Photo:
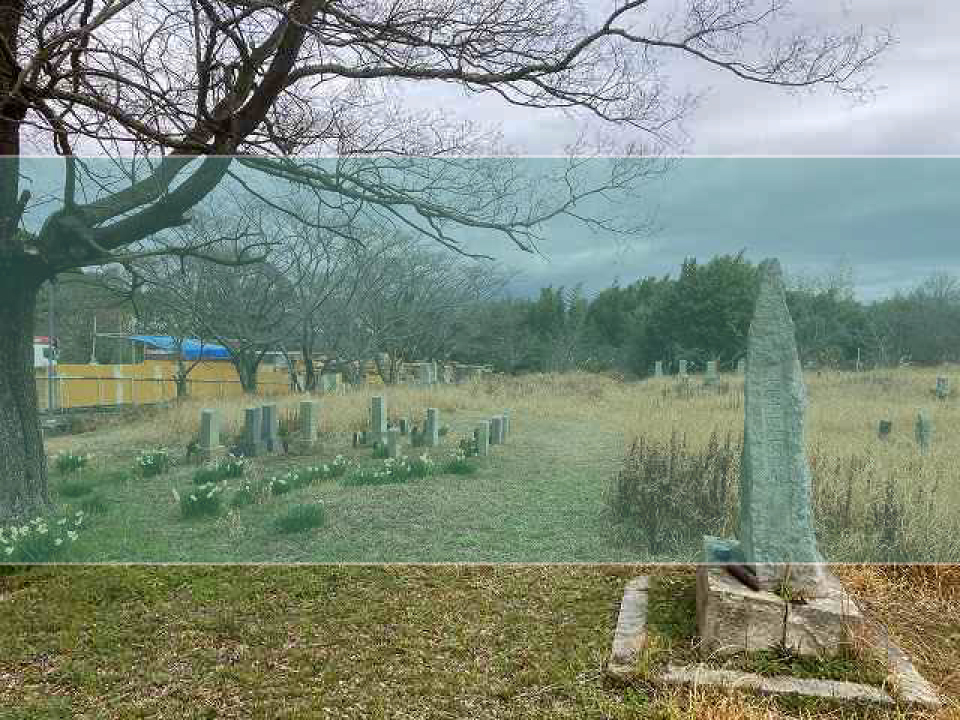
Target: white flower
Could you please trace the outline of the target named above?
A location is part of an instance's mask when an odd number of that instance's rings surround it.
[[[191,501],[196,502],[197,500],[197,499],[196,495],[192,494],[189,497]]]
[[[66,524],[67,520],[67,518],[65,517],[57,521],[58,526],[59,525],[63,525]]]
[[[5,548],[5,554],[7,555],[11,555],[14,551],[15,548],[13,546],[9,546]]]
[[[172,489],[172,493],[174,497],[176,502],[180,503],[180,496],[177,490],[176,489]]]
[[[66,533],[72,543],[73,542],[77,540],[78,534],[74,531],[69,529]]]
[[[62,545],[64,539],[57,537],[54,542],[55,546],[59,546]]]

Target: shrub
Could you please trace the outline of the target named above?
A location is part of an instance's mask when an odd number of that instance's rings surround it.
[[[221,497],[224,486],[212,483],[189,488],[182,494],[173,489],[174,498],[179,504],[182,517],[186,519],[214,516],[220,514],[221,504]]]
[[[93,486],[86,482],[76,481],[64,482],[59,485],[57,489],[58,493],[63,497],[68,498],[74,498],[81,497],[90,493],[93,491]]]
[[[247,479],[242,481],[237,487],[232,496],[230,502],[231,507],[238,508],[247,506],[256,503],[258,499],[262,494],[262,488],[254,484],[252,480]]]
[[[84,517],[84,512],[80,510],[70,516],[66,516],[56,519],[47,519],[39,517],[21,526],[0,527],[0,554],[5,562],[18,563],[32,563],[49,561],[57,558],[63,554],[71,544],[77,540]]]
[[[140,477],[147,478],[157,476],[165,473],[172,467],[173,459],[166,449],[160,449],[153,451],[143,451],[137,458],[135,465],[135,471]]]
[[[86,467],[92,457],[91,453],[86,455],[80,454],[74,454],[70,452],[59,453],[55,458],[55,467],[59,473],[64,474],[76,472]]]
[[[700,544],[703,534],[724,535],[732,523],[735,481],[739,472],[740,442],[734,443],[729,432],[721,445],[717,431],[713,432],[706,447],[698,451],[689,447],[685,437],[674,431],[666,444],[641,437],[634,441],[614,484],[612,495],[612,504],[615,517],[628,523],[630,532],[639,532],[652,554],[688,547],[691,543]]]
[[[109,509],[108,503],[104,497],[98,494],[93,494],[83,499],[79,505],[80,509],[86,514],[92,515],[97,514],[105,514]]]
[[[247,461],[243,458],[231,455],[196,471],[193,476],[193,480],[194,484],[199,485],[218,482],[222,480],[238,478],[242,477],[246,471]]]
[[[479,456],[479,450],[477,441],[475,437],[469,437],[459,440],[458,445],[458,455],[462,455],[465,458]]]
[[[409,473],[412,477],[421,478],[427,477],[435,471],[435,462],[425,453],[414,459],[408,463]]]
[[[472,474],[477,471],[477,467],[461,450],[444,463],[442,470],[445,474],[464,475]]]
[[[283,495],[299,486],[294,484],[299,482],[299,476],[295,477],[293,473],[287,473],[283,476],[279,477],[272,477],[268,482],[268,487],[271,494],[275,496]]]
[[[275,528],[282,533],[293,533],[324,526],[325,521],[325,513],[322,503],[316,502],[295,506],[275,521]]]
[[[380,441],[376,441],[373,446],[372,455],[374,459],[384,459],[388,458],[388,451],[387,447],[385,443]]]

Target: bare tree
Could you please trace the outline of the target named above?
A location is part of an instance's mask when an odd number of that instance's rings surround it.
[[[36,294],[44,281],[69,268],[129,260],[132,255],[170,251],[141,244],[164,229],[184,224],[191,210],[232,174],[236,164],[309,185],[333,207],[340,197],[387,214],[446,245],[457,247],[456,226],[494,231],[525,247],[532,247],[543,220],[562,215],[578,216],[577,201],[607,190],[629,190],[637,169],[611,162],[609,177],[576,176],[576,162],[556,174],[557,184],[546,191],[513,197],[514,173],[492,161],[466,173],[462,162],[444,175],[441,162],[415,188],[405,185],[403,169],[369,172],[370,162],[344,167],[303,166],[290,158],[305,152],[443,156],[489,149],[488,137],[473,125],[438,115],[406,113],[390,93],[404,83],[454,84],[529,108],[561,108],[632,128],[655,144],[667,140],[688,106],[686,92],[671,93],[659,65],[662,54],[684,54],[750,81],[789,87],[828,85],[845,92],[861,92],[867,67],[886,44],[886,38],[865,39],[863,31],[764,38],[785,8],[786,0],[687,0],[686,12],[667,17],[653,13],[646,0],[619,1],[602,17],[588,19],[574,0],[478,0],[400,0],[367,2],[316,0],[0,0],[0,273],[0,517],[30,513],[47,505],[46,466],[38,420],[35,383],[29,360]],[[32,201],[21,157],[25,152],[61,155],[63,179],[55,203],[35,232],[22,232]],[[442,184],[469,175],[475,201],[460,207]],[[79,158],[93,152],[116,160],[116,172],[107,175]],[[496,200],[522,197],[525,211],[517,213],[517,203]],[[203,252],[197,248],[175,248],[178,253]]]

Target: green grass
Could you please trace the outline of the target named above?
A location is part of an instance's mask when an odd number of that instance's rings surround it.
[[[322,527],[325,521],[325,517],[323,505],[318,503],[310,503],[294,506],[275,520],[275,527],[279,532],[288,534],[295,533]]]
[[[59,495],[65,498],[78,498],[92,493],[94,488],[92,484],[84,481],[77,480],[75,481],[64,481],[57,485],[57,491]]]
[[[661,692],[609,683],[601,674],[626,579],[646,570],[636,567],[275,567],[100,567],[44,567],[0,579],[0,595],[8,594],[0,649],[0,718],[70,718],[139,717],[290,719],[297,718],[496,718],[500,720],[766,720],[780,705],[770,700]],[[823,716],[835,719],[899,717],[889,712],[850,711]]]

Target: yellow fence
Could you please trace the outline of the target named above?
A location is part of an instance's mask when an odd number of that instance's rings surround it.
[[[161,360],[148,360],[141,364],[111,365],[63,364],[57,366],[57,376],[53,381],[54,407],[65,408],[151,404],[176,399],[176,384],[173,379],[176,369],[176,362]],[[219,398],[243,395],[243,390],[238,377],[231,363],[220,361],[211,361],[198,364],[189,374],[188,393],[193,398]],[[262,395],[283,395],[291,392],[289,374],[285,368],[264,367],[258,373],[258,392]],[[49,408],[49,381],[46,368],[38,368],[36,372],[39,404],[42,411]]]

